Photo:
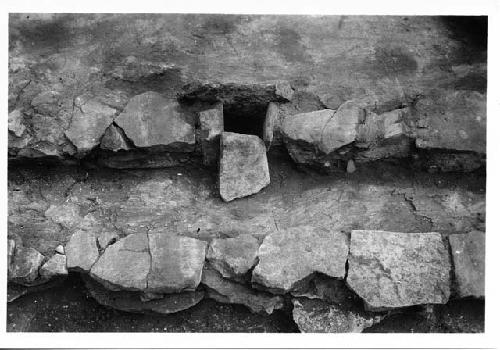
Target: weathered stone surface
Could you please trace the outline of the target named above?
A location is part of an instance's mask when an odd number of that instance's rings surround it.
[[[351,243],[348,261],[349,267],[347,280],[348,286],[365,301],[365,308],[372,310],[379,310],[421,304],[443,304],[447,302],[450,295],[450,263],[447,249],[439,233],[399,233],[395,232],[354,230],[351,234]]]
[[[249,271],[257,262],[257,252],[259,247],[259,243],[257,239],[250,235],[241,235],[234,238],[218,239],[214,239],[210,242],[207,254],[207,259],[213,267],[223,275],[223,277],[238,277]]]
[[[56,223],[60,224],[66,228],[71,229],[75,227],[79,224],[82,219],[80,212],[80,208],[78,204],[72,203],[65,203],[61,204],[52,205],[45,211],[44,215],[51,220]]]
[[[100,143],[100,148],[105,150],[109,150],[115,152],[122,150],[128,150],[131,148],[128,144],[126,137],[122,129],[112,124],[105,130],[105,131]]]
[[[203,156],[203,164],[211,166],[216,166],[219,158],[220,136],[224,130],[223,106],[220,102],[212,108],[199,112],[200,132],[201,144]]]
[[[295,297],[303,297],[311,299],[321,299],[328,303],[335,303],[339,304],[352,303],[354,299],[359,299],[353,291],[349,289],[343,279],[332,278],[321,274],[317,274],[304,286],[296,291],[292,291],[290,294]]]
[[[307,163],[313,160],[319,155],[327,155],[342,147],[355,141],[356,137],[356,129],[363,116],[363,110],[350,100],[340,106],[338,110],[327,109],[306,113],[302,113],[290,116],[283,121],[282,130],[285,142],[290,154],[295,161],[299,163]]]
[[[384,317],[384,315],[371,313],[355,308],[344,307],[338,304],[330,304],[317,300],[313,300],[302,298],[298,299],[293,299],[293,318],[300,331],[304,333],[360,333],[366,328],[370,327],[380,322]]]
[[[55,249],[55,252],[59,254],[65,254],[64,247],[62,245],[58,245]]]
[[[248,307],[251,311],[256,313],[263,312],[270,314],[276,309],[279,309],[283,307],[283,298],[280,296],[274,296],[271,294],[264,292],[258,292],[244,285],[225,279],[216,271],[211,268],[204,268],[201,283],[208,287],[207,293],[209,297],[223,303],[229,303],[242,304]]]
[[[206,242],[201,241],[193,238],[187,237],[174,236],[168,232],[148,232],[151,257],[151,270],[148,276],[147,283],[148,291],[169,293],[195,290],[201,280],[202,270],[205,259],[205,254]]]
[[[438,91],[425,98],[419,99],[415,106],[416,113],[419,118],[417,125],[417,136],[416,143],[417,147],[426,149],[433,148],[461,151],[471,151],[482,154],[486,154],[486,100],[484,95],[475,91]]]
[[[178,312],[189,308],[195,305],[204,298],[204,292],[199,291],[178,293],[179,294],[167,294],[161,298],[147,301],[142,301],[139,292],[121,291],[110,291],[97,282],[88,277],[83,279],[85,280],[85,284],[91,295],[98,303],[120,310],[130,312],[147,312],[151,311],[163,314],[168,314]]]
[[[264,122],[263,129],[263,139],[266,146],[269,150],[274,138],[274,130],[278,120],[279,116],[279,104],[272,102],[268,104],[268,106]]]
[[[67,260],[67,266],[68,270],[72,270],[89,271],[99,256],[98,253],[98,248],[96,242],[96,237],[93,230],[78,229],[71,237],[65,248]]]
[[[150,91],[133,97],[129,102],[122,113],[115,119],[115,123],[122,128],[128,138],[133,142],[136,147],[141,147],[164,146],[173,149],[179,149],[185,152],[192,150],[195,140],[194,127],[183,114],[177,101],[173,100],[168,100],[156,92]]]
[[[248,135],[224,132],[221,137],[221,150],[219,172],[219,189],[221,197],[225,201],[230,201],[234,199],[244,197],[258,192],[270,183],[270,178],[265,146],[262,140],[258,137],[254,135]]]
[[[16,247],[14,256],[11,260],[11,265],[9,269],[9,280],[19,284],[28,285],[32,284],[39,277],[39,269],[45,259],[44,256],[34,249],[29,247]]]
[[[76,106],[72,117],[70,127],[65,133],[65,134],[77,149],[79,153],[85,154],[99,144],[102,136],[107,128],[112,122],[116,110],[105,105],[95,100],[83,101],[80,97],[75,100]]]
[[[16,243],[14,239],[8,239],[7,244],[8,259],[7,262],[9,270],[14,256],[15,255]]]
[[[258,283],[269,288],[281,291],[289,291],[299,282],[315,272],[320,272],[332,277],[338,277],[343,278],[345,274],[345,267],[348,251],[348,237],[343,233],[330,231],[310,226],[298,226],[267,235],[258,252],[259,262],[253,271],[252,282]]]
[[[480,297],[484,297],[485,293],[484,287],[485,281],[485,236],[484,232],[477,231],[473,231],[467,234],[454,234],[449,236],[449,240],[453,259],[455,276],[457,284],[458,297],[465,297],[469,296]]]
[[[19,110],[15,110],[8,114],[8,130],[12,132],[17,137],[21,137],[24,132],[26,128],[23,123],[23,116],[21,111]]]
[[[99,258],[90,271],[90,276],[97,280],[109,289],[116,290],[145,290],[147,287],[147,279],[151,264],[147,234],[132,234],[107,247],[103,254]]]
[[[40,276],[44,279],[48,280],[57,277],[62,276],[66,276],[68,273],[66,266],[66,256],[61,254],[54,254],[40,269]]]

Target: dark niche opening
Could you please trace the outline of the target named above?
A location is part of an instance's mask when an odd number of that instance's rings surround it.
[[[263,136],[263,128],[267,109],[267,105],[257,104],[242,105],[234,104],[225,105],[225,103],[223,108],[224,122],[224,131],[245,134],[250,134],[258,136],[262,138]]]

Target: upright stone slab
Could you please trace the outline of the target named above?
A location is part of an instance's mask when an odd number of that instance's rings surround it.
[[[42,278],[46,280],[53,279],[51,278],[66,276],[68,273],[66,265],[66,255],[58,254],[56,253],[41,267],[39,271]]]
[[[258,192],[270,183],[270,179],[265,146],[263,141],[258,137],[254,135],[239,134],[228,132],[223,132],[221,139],[221,146],[219,184],[220,195],[225,202],[230,201],[234,199],[244,197]]]
[[[221,102],[212,108],[199,112],[200,132],[201,144],[204,164],[208,166],[216,166],[218,161],[220,144],[220,136],[224,129],[223,110],[223,106]]]
[[[128,138],[133,142],[136,147],[143,147],[162,146],[169,149],[186,152],[193,150],[195,142],[194,126],[189,122],[188,118],[182,111],[179,104],[176,100],[168,100],[158,93],[150,91],[131,98],[129,102],[122,113],[115,119],[115,123],[122,128]]]
[[[470,296],[477,297],[484,297],[485,293],[484,287],[485,281],[485,236],[484,232],[477,231],[473,231],[467,234],[454,234],[449,236],[449,240],[454,264],[454,271],[457,284],[458,297],[466,297]]]
[[[99,255],[96,240],[96,236],[93,230],[78,229],[71,237],[65,248],[67,260],[67,266],[68,270],[76,270],[88,272],[97,259]]]
[[[447,248],[439,233],[399,233],[395,232],[354,230],[351,234],[351,242],[348,263],[348,273],[347,282],[350,288],[363,299],[368,310],[380,310],[422,304],[443,304],[447,302],[450,295],[450,261]]]
[[[274,102],[270,102],[268,106],[265,119],[263,126],[263,140],[268,150],[271,145],[274,138],[274,131],[275,125],[278,119],[279,109],[279,105]]]
[[[345,267],[348,251],[348,237],[342,232],[331,232],[324,229],[307,226],[301,226],[275,232],[267,236],[258,251],[259,262],[253,271],[252,282],[258,283],[273,290],[280,291],[290,291],[302,280],[315,272],[320,272],[331,277],[343,278],[345,274]]]
[[[93,266],[90,272],[91,277],[97,280],[109,289],[114,290],[145,290],[147,287],[147,278],[151,265],[151,261],[149,252],[148,239],[146,234],[132,234],[107,247],[103,254]]]
[[[170,293],[195,290],[201,280],[202,270],[204,264],[206,243],[196,239],[188,237],[175,236],[168,232],[155,232],[149,234],[150,249],[152,261],[151,266],[151,270],[148,276],[147,290],[151,292],[159,292]]]

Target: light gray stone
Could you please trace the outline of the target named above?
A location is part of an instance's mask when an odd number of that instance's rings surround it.
[[[167,100],[160,93],[149,91],[131,98],[124,110],[115,120],[115,123],[122,128],[128,138],[133,142],[136,147],[143,147],[162,146],[177,150],[188,151],[192,151],[195,143],[195,135],[193,125],[186,120],[186,117],[181,110],[179,103],[175,100]]]
[[[220,137],[224,129],[223,110],[223,106],[220,102],[212,108],[199,112],[200,132],[201,144],[203,156],[203,161],[205,165],[216,166],[219,158]]]
[[[81,99],[77,98],[75,102],[76,106],[74,110],[69,129],[64,133],[77,149],[78,152],[84,154],[88,152],[100,143],[101,138],[108,127],[112,122],[116,110],[100,103],[95,100],[82,101]]]
[[[23,116],[21,111],[17,109],[8,114],[8,130],[12,132],[13,132],[16,137],[21,137],[24,132],[26,128],[23,123]]]
[[[68,270],[89,271],[99,256],[97,247],[95,234],[93,230],[78,229],[77,231],[73,233],[65,248],[67,260],[67,266]]]
[[[350,288],[364,300],[366,308],[370,310],[380,310],[422,304],[443,304],[447,302],[450,295],[450,263],[447,249],[439,233],[404,233],[381,231],[372,231],[354,230],[351,234],[351,243],[348,261],[349,267],[347,281]]]
[[[238,277],[249,271],[257,262],[257,252],[259,247],[259,243],[257,239],[250,235],[241,235],[235,238],[217,239],[213,239],[210,243],[207,253],[207,259],[213,267],[221,273],[225,277]]]
[[[268,150],[271,145],[274,138],[274,130],[276,123],[277,125],[279,111],[279,107],[277,103],[271,102],[268,106],[264,123],[263,128],[263,140]]]
[[[44,279],[48,280],[55,277],[66,276],[68,273],[66,265],[66,256],[59,254],[54,254],[40,269],[40,276]]]
[[[11,258],[11,262],[9,280],[10,281],[24,285],[30,285],[35,282],[39,275],[39,269],[45,259],[44,256],[35,249],[28,247],[16,247],[15,253],[13,258]]]
[[[330,232],[325,229],[308,226],[299,226],[276,232],[267,236],[260,247],[258,253],[259,262],[253,271],[252,282],[258,283],[270,289],[281,291],[290,291],[301,281],[315,272],[320,272],[331,277],[343,278],[345,274],[345,267],[348,251],[348,238],[346,234],[339,232]]]
[[[227,202],[237,198],[244,197],[258,192],[270,183],[270,178],[265,146],[263,141],[258,137],[254,135],[247,135],[228,132],[223,132],[221,139],[221,149],[219,173],[219,188],[222,199]]]
[[[132,234],[107,247],[104,252],[90,270],[90,276],[100,282],[109,289],[114,290],[145,290],[147,287],[147,279],[151,264],[147,234]]]
[[[151,270],[148,276],[147,289],[150,292],[159,292],[170,293],[195,290],[201,280],[202,270],[204,264],[206,243],[196,239],[188,237],[174,236],[168,232],[151,232],[148,234],[152,261],[151,264]]]
[[[473,231],[467,234],[454,234],[449,236],[449,239],[454,266],[454,271],[457,284],[458,297],[466,297],[470,296],[477,297],[484,297],[485,293],[484,287],[485,283],[485,232]]]

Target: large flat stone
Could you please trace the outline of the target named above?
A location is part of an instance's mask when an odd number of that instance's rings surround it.
[[[85,154],[99,144],[101,138],[108,127],[112,122],[116,110],[100,103],[95,100],[84,101],[77,99],[76,104],[69,129],[65,133],[65,134],[77,149],[79,153]]]
[[[457,286],[457,290],[459,297],[465,297],[471,296],[478,297],[484,297],[485,293],[484,287],[485,283],[485,232],[473,231],[467,234],[454,234],[449,236],[454,266],[454,270]]]
[[[99,256],[96,240],[96,236],[93,230],[79,229],[73,233],[69,241],[65,247],[65,250],[67,258],[67,266],[68,270],[76,270],[88,272]]]
[[[167,100],[160,93],[149,91],[131,98],[124,110],[115,120],[115,123],[122,128],[128,138],[133,142],[136,147],[141,147],[164,146],[172,149],[184,151],[192,151],[195,143],[195,139],[194,128],[182,111],[179,104],[176,100]]]
[[[226,303],[241,304],[247,306],[252,312],[259,313],[264,313],[271,314],[275,309],[279,309],[283,307],[283,297],[264,292],[259,292],[251,288],[224,278],[216,271],[210,268],[204,268],[201,283],[207,287],[207,291],[208,297],[212,298],[219,302]]]
[[[364,300],[366,309],[377,310],[402,307],[421,304],[443,304],[447,302],[450,295],[450,262],[448,254],[448,250],[439,233],[404,233],[381,231],[354,230],[351,234],[351,242],[348,262],[349,266],[347,281],[349,287]]]
[[[348,237],[342,232],[331,232],[325,229],[308,226],[299,226],[276,232],[267,236],[260,247],[258,253],[259,262],[253,271],[252,282],[258,283],[270,289],[281,291],[290,291],[299,282],[315,272],[320,272],[331,277],[343,278],[345,274],[345,267],[348,251]]]
[[[132,234],[107,247],[105,251],[93,266],[90,272],[90,276],[97,280],[110,289],[115,290],[145,290],[147,287],[147,277],[150,270],[151,262],[148,243],[148,239],[146,234]]]
[[[318,300],[312,300],[304,298],[293,299],[293,318],[299,329],[303,333],[360,333],[366,328],[373,326],[383,320],[384,315],[366,312],[357,308],[347,307],[337,304],[331,304]]]
[[[265,146],[263,141],[258,137],[254,135],[247,135],[228,132],[223,132],[221,139],[221,150],[219,172],[219,188],[221,197],[225,201],[230,201],[234,199],[244,197],[258,192],[270,183],[270,178]]]
[[[219,158],[220,136],[224,130],[223,110],[223,106],[220,102],[212,108],[199,112],[200,132],[201,144],[204,164],[210,166],[216,166]]]
[[[152,261],[150,274],[148,275],[147,290],[153,292],[160,292],[171,293],[185,291],[192,291],[197,287],[201,280],[202,270],[205,259],[205,254],[206,242],[201,241],[193,238],[187,237],[174,236],[168,232],[155,232],[148,234]]]
[[[225,277],[237,277],[242,275],[249,271],[257,262],[257,252],[259,247],[259,243],[257,239],[250,235],[241,235],[235,238],[217,239],[213,239],[210,243],[207,253],[207,259],[213,267],[221,273]]]

